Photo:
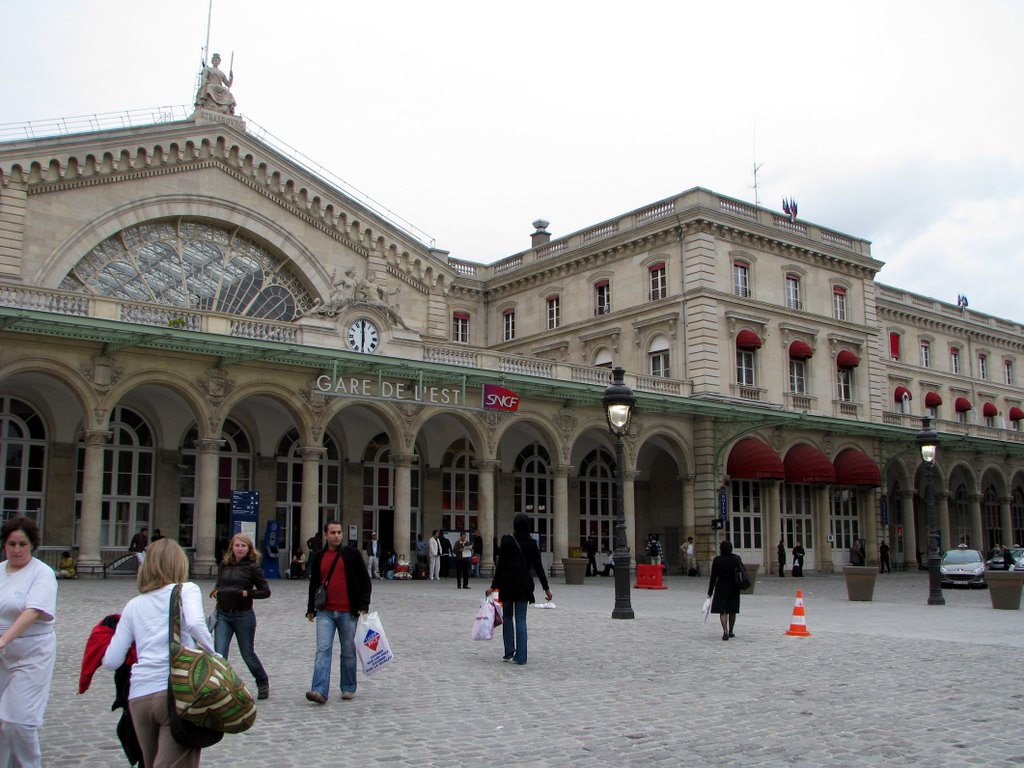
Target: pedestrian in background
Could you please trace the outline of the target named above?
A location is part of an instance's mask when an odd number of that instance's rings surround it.
[[[442,534],[439,539],[441,560],[440,561],[440,578],[448,578],[451,572],[451,563],[453,546],[451,541],[448,536]]]
[[[736,573],[742,562],[738,555],[733,554],[733,546],[729,540],[723,540],[720,545],[720,555],[713,559],[708,590],[708,596],[712,598],[711,612],[719,614],[723,631],[722,640],[726,641],[734,635],[735,620],[740,608],[740,590],[736,582]]]
[[[530,603],[534,603],[534,579],[531,573],[531,568],[540,580],[549,603],[553,596],[547,581],[538,546],[530,534],[530,518],[524,513],[517,513],[513,522],[513,533],[502,537],[495,571],[490,589],[485,595],[497,589],[503,608],[503,620],[504,660],[513,662],[518,665],[526,665],[528,658],[527,610]]]
[[[33,555],[40,542],[38,525],[31,518],[20,516],[7,520],[0,529],[5,561],[0,566],[0,766],[16,765],[26,768],[38,768],[42,765],[39,732],[47,705],[56,656],[56,639],[54,625],[56,612],[57,580],[53,570]]]
[[[598,568],[596,559],[597,549],[597,540],[593,537],[588,537],[585,542],[585,551],[587,559],[587,567],[586,576],[598,576]]]
[[[779,572],[779,577],[785,577],[786,552],[784,538],[780,538],[777,548],[777,553]]]
[[[791,575],[795,577],[803,577],[803,567],[805,556],[805,551],[800,540],[798,538],[792,551],[793,559],[793,563]]]
[[[432,532],[429,544],[429,580],[438,580],[440,576],[441,544],[439,531],[435,528]]]
[[[462,588],[469,589],[469,580],[470,562],[472,558],[472,544],[467,537],[466,533],[462,531],[458,540],[454,546],[453,556],[455,560],[456,568],[456,578],[457,588]]]
[[[865,554],[862,542],[859,538],[855,538],[850,549],[850,564],[854,566],[865,566]]]
[[[103,667],[114,671],[123,664],[132,645],[136,647],[137,661],[131,668],[129,697],[129,709],[143,757],[143,764],[148,767],[171,766],[185,768],[199,765],[200,749],[180,746],[171,735],[168,711],[169,645],[169,615],[171,594],[175,585],[181,583],[181,641],[185,648],[198,646],[210,653],[216,653],[213,640],[207,628],[200,587],[188,581],[188,559],[183,549],[172,539],[165,538],[151,544],[137,576],[138,595],[126,604],[102,661]]]
[[[879,547],[880,561],[880,572],[886,573],[891,572],[890,557],[890,546],[883,540]]]
[[[381,553],[380,544],[378,540],[378,535],[374,530],[366,542],[364,548],[367,555],[367,570],[370,578],[381,579],[381,570],[380,566],[381,558]]]
[[[272,594],[260,564],[261,557],[249,535],[237,533],[231,540],[219,569],[217,583],[210,596],[216,599],[215,649],[218,654],[227,659],[232,635],[236,637],[240,653],[246,665],[256,682],[259,699],[267,699],[269,695],[269,679],[262,663],[255,651],[256,616],[253,607],[253,600],[267,598]]]
[[[483,540],[478,529],[474,529],[471,536],[472,546],[472,561],[473,577],[481,577],[481,569],[483,550]]]

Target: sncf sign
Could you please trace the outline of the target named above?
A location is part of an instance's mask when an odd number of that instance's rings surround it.
[[[517,412],[521,398],[515,392],[493,384],[484,384],[482,394],[482,407],[485,409],[500,410],[513,412]]]

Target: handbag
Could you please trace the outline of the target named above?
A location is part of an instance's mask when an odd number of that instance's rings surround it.
[[[181,641],[181,584],[176,584],[171,593],[169,613],[169,655],[168,708],[173,737],[181,746],[202,747],[216,743],[224,733],[239,733],[249,729],[255,722],[257,712],[254,698],[226,659],[199,649],[185,647]]]
[[[741,561],[738,561],[734,576],[736,585],[741,591],[749,589],[751,586],[750,578],[744,566]]]
[[[361,660],[364,674],[370,674],[393,662],[394,656],[378,615],[375,611],[359,615],[354,635],[354,642],[358,659]]]
[[[341,552],[339,548],[327,575],[326,579],[317,589],[314,594],[314,611],[322,611],[326,603],[327,595],[327,588],[335,567],[341,558]]]

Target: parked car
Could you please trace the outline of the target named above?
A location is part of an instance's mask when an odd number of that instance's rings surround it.
[[[997,554],[993,552],[987,563],[988,570],[1005,570],[1004,558],[1001,552]],[[1014,570],[1020,570],[1024,569],[1024,548],[1011,548],[1010,552],[1014,562]]]
[[[940,563],[941,586],[961,586],[986,588],[987,584],[985,577],[986,563],[980,551],[964,548],[945,551]]]

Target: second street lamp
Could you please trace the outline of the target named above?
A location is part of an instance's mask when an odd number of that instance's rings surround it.
[[[615,604],[612,614],[612,619],[634,619],[630,597],[630,555],[626,530],[624,504],[624,475],[622,439],[628,432],[636,401],[631,389],[624,383],[624,368],[616,367],[612,370],[613,382],[606,390],[602,400],[609,429],[616,439],[616,520],[613,558],[615,582]]]
[[[924,497],[928,530],[928,548],[927,565],[929,577],[929,586],[928,605],[946,605],[941,591],[940,558],[940,534],[937,518],[934,484],[935,460],[939,443],[939,436],[930,426],[930,418],[926,416],[923,419],[923,426],[916,439],[921,454],[925,487]]]

